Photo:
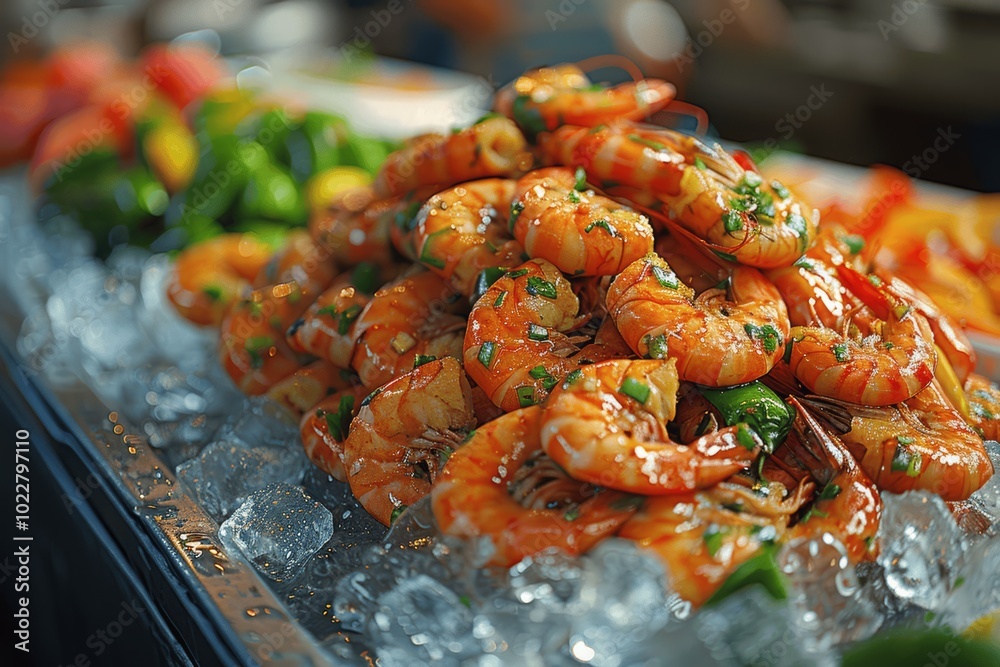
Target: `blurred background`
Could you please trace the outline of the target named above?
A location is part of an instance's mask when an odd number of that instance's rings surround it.
[[[8,48],[0,50],[4,59],[45,52],[55,45],[83,37],[107,40],[127,56],[147,45],[198,30],[226,56],[261,58],[337,79],[377,54],[472,74],[482,82],[476,91],[485,107],[484,87],[504,84],[526,68],[610,53],[623,54],[649,74],[677,84],[680,98],[707,110],[715,135],[755,147],[760,160],[778,147],[854,164],[886,163],[925,179],[983,191],[1000,191],[1000,167],[994,158],[1000,143],[1000,0],[524,0],[136,0],[117,2],[94,0],[6,0],[0,14]],[[396,82],[402,87],[421,87],[420,76],[410,74]],[[609,70],[601,79],[614,80],[616,73]]]

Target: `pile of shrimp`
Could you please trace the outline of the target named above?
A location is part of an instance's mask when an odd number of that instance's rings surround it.
[[[1000,435],[1000,389],[974,373],[975,355],[961,328],[905,280],[873,267],[863,242],[834,221],[820,226],[819,213],[779,182],[766,179],[747,156],[642,120],[671,106],[675,89],[665,81],[642,79],[612,87],[594,85],[578,64],[529,71],[497,93],[495,111],[464,130],[416,137],[385,161],[372,184],[342,193],[274,255],[250,236],[222,236],[181,252],[168,290],[171,301],[191,320],[220,328],[219,360],[246,394],[267,394],[301,417],[302,444],[313,463],[349,486],[364,508],[386,525],[427,494],[442,532],[492,541],[495,565],[509,565],[546,548],[581,554],[609,535],[630,539],[664,559],[674,590],[700,605],[744,562],[776,544],[833,533],[856,563],[876,556],[882,491],[928,490],[951,502],[966,499],[994,474],[982,440]]]

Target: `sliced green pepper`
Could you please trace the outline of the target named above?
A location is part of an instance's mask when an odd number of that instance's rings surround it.
[[[742,423],[753,429],[763,442],[767,451],[773,451],[785,438],[790,430],[794,415],[792,411],[778,395],[758,380],[747,384],[725,388],[697,387],[701,394],[718,409],[727,425]]]
[[[752,585],[761,585],[775,600],[784,600],[788,597],[787,586],[776,560],[777,545],[772,544],[764,544],[756,555],[744,562],[735,570],[706,602],[706,607],[717,604],[737,591]]]

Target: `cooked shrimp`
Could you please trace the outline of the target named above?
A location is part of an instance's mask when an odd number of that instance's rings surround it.
[[[461,184],[432,196],[422,207],[414,220],[413,243],[416,260],[448,282],[456,292],[470,296],[481,272],[486,269],[508,268],[522,262],[521,254],[524,248],[511,237],[507,227],[507,220],[516,181],[508,179],[485,179]]]
[[[349,277],[345,275],[320,295],[304,314],[291,325],[287,333],[288,342],[294,350],[315,355],[342,369],[350,369],[357,339],[356,324],[359,315],[372,298],[349,282]]]
[[[604,361],[618,359],[630,359],[635,358],[635,354],[622,337],[611,317],[606,317],[596,332],[593,342],[582,348],[572,359],[576,363],[583,365]]]
[[[813,326],[837,329],[847,314],[860,306],[860,302],[852,296],[839,279],[836,266],[851,260],[863,247],[863,239],[847,235],[839,225],[829,224],[824,220],[815,243],[793,265],[765,271],[765,276],[774,283],[788,308],[790,321],[793,326]]]
[[[256,276],[253,286],[257,289],[280,283],[296,282],[303,292],[314,295],[320,293],[330,285],[339,272],[331,254],[313,241],[305,230],[297,229],[290,232],[286,243],[267,263]]]
[[[483,389],[494,403],[507,411],[540,402],[563,376],[577,365],[567,357],[579,350],[565,333],[576,325],[579,303],[569,283],[555,266],[545,260],[529,261],[506,273],[491,285],[473,307],[469,317],[464,340],[464,357],[466,371],[475,383]]]
[[[251,282],[271,256],[271,249],[252,234],[226,234],[192,245],[178,254],[167,284],[167,296],[183,317],[197,324],[219,324],[230,304],[250,288]]]
[[[554,389],[544,409],[541,424],[541,443],[547,454],[576,479],[624,491],[652,495],[676,493],[712,486],[749,466],[761,450],[760,439],[744,425],[728,427],[707,435],[687,445],[681,445],[670,440],[665,425],[674,418],[678,380],[674,360],[615,360],[581,367]]]
[[[384,265],[391,263],[390,234],[395,216],[409,204],[398,198],[378,199],[371,187],[361,187],[344,192],[324,208],[312,216],[309,223],[309,232],[316,243],[321,247],[341,266],[353,266],[363,261]]]
[[[789,494],[779,482],[754,488],[743,477],[735,477],[709,488],[697,491],[651,498],[646,501],[642,509],[623,526],[617,535],[636,542],[640,547],[651,550],[666,563],[671,589],[696,606],[704,604],[737,568],[760,551],[762,547],[782,538],[785,534],[790,518],[803,504],[812,486],[807,483],[798,486]]]
[[[339,391],[316,403],[310,411],[305,412],[300,422],[300,431],[304,450],[311,462],[338,481],[347,482],[347,477],[343,462],[343,444],[349,432],[351,421],[360,409],[360,404],[366,393],[363,387],[358,386]]]
[[[948,314],[939,309],[929,296],[904,280],[884,270],[877,269],[872,273],[887,284],[892,291],[900,296],[918,312],[925,317],[934,335],[934,341],[940,351],[948,360],[960,383],[964,383],[976,366],[976,353],[962,326]]]
[[[468,383],[457,359],[446,358],[424,364],[375,391],[361,405],[343,444],[343,463],[352,492],[369,513],[388,526],[395,514],[426,495],[430,490],[446,460],[476,425]]]
[[[294,373],[301,365],[300,360],[285,342],[285,332],[289,324],[297,318],[309,304],[309,298],[295,282],[287,282],[256,290],[235,303],[222,321],[220,337],[220,362],[239,388],[248,395],[262,394],[279,381]]]
[[[457,294],[452,291],[441,278],[428,271],[397,279],[379,290],[359,314],[354,324],[354,335],[357,339],[351,365],[367,388],[374,389],[412,369],[419,360],[431,357],[439,359],[449,356],[461,357],[465,320],[456,313],[462,305]]]
[[[934,378],[936,359],[932,334],[926,319],[895,294],[876,277],[870,280],[858,272],[843,265],[837,267],[839,277],[853,294],[864,302],[875,318],[852,317],[843,324],[845,331],[815,327],[793,327],[786,359],[795,377],[814,393],[864,405],[880,406],[896,404],[914,395],[926,386]]]
[[[996,440],[1000,439],[1000,387],[983,376],[974,373],[970,373],[964,386],[970,411],[967,420],[971,427],[985,439]]]
[[[717,286],[727,280],[731,271],[729,267],[721,264],[716,258],[712,259],[706,258],[698,246],[684,236],[673,234],[665,230],[658,230],[654,247],[654,252],[666,261],[681,281],[699,293]]]
[[[588,189],[571,168],[554,167],[532,171],[518,181],[511,208],[513,233],[530,257],[547,259],[565,273],[572,276],[592,276],[617,275],[625,266],[647,254],[653,247],[653,231],[646,216]]]
[[[727,289],[713,289],[697,294],[680,280],[665,261],[654,253],[628,266],[614,281],[608,290],[607,301],[609,312],[625,340],[636,353],[644,357],[676,359],[681,379],[711,386],[725,386],[746,383],[765,375],[781,356],[789,331],[787,311],[774,286],[757,270],[747,267],[738,267],[732,272]]]
[[[493,403],[487,394],[467,376],[467,380],[469,380],[472,390],[472,401],[477,423],[483,424],[492,420],[504,414],[504,411]]]
[[[514,120],[530,136],[545,131],[551,131],[563,124],[593,126],[619,119],[639,120],[664,108],[675,98],[676,88],[666,81],[650,79],[624,83],[614,87],[595,86],[580,67],[574,64],[562,64],[528,71],[497,92],[494,107],[496,111]]]
[[[490,563],[506,567],[547,548],[556,547],[572,555],[583,553],[605,537],[614,533],[634,512],[640,501],[637,497],[603,489],[568,478],[542,451],[538,438],[540,407],[534,406],[514,411],[477,428],[467,442],[450,456],[431,492],[433,512],[442,533],[464,537],[488,536],[496,549]]]
[[[409,145],[389,155],[382,164],[375,177],[374,188],[379,197],[385,198],[407,194],[427,186],[435,186],[441,189],[466,181],[488,177],[512,177],[526,170],[531,161],[523,134],[511,120],[499,117],[489,117],[466,129],[448,136],[431,134],[415,138]]]
[[[993,467],[980,437],[954,409],[934,382],[911,398],[895,406],[881,407],[863,406],[829,398],[813,396],[802,400],[831,425],[859,460],[861,467],[879,488],[898,493],[914,489],[929,490],[947,500],[964,500],[989,480],[993,473]]]
[[[682,444],[687,444],[709,433],[717,431],[723,424],[722,416],[716,408],[697,390],[696,385],[686,382],[682,382],[679,387],[677,396],[676,413],[672,422],[677,431],[677,441]]]
[[[846,548],[850,559],[855,563],[870,557],[881,518],[882,500],[872,481],[842,442],[832,435],[793,397],[787,400],[797,411],[789,437],[784,446],[777,448],[771,458],[773,462],[788,468],[799,466],[808,470],[819,491],[805,514],[789,531],[789,538],[803,537],[815,538],[825,533],[833,534]]]
[[[295,416],[300,417],[311,410],[320,400],[334,392],[346,389],[352,386],[352,381],[356,380],[350,372],[334,366],[322,359],[299,368],[289,375],[273,384],[266,392],[267,396],[284,407]]]
[[[412,262],[417,262],[418,255],[415,247],[414,234],[417,222],[417,217],[427,199],[441,191],[438,186],[430,186],[399,197],[397,210],[394,216],[390,231],[390,241],[398,253]]]
[[[790,265],[804,253],[817,234],[818,212],[798,201],[778,182],[767,184],[757,172],[745,169],[719,146],[709,147],[696,138],[663,128],[649,129],[628,122],[593,128],[567,125],[541,137],[540,148],[546,163],[585,168],[588,179],[614,195],[617,188],[625,186],[631,199],[660,202],[674,223],[706,242],[724,256],[740,263],[761,268],[771,268]]]

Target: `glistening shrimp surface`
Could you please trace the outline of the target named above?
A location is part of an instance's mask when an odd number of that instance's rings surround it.
[[[737,591],[758,582],[780,599],[791,585],[827,596],[825,585],[865,571],[873,582],[886,567],[881,540],[898,528],[881,525],[884,504],[906,503],[892,494],[919,491],[980,532],[963,539],[984,539],[998,505],[987,502],[995,457],[983,440],[998,433],[1000,391],[974,373],[975,356],[959,322],[865,250],[864,228],[837,214],[829,225],[805,197],[761,171],[746,155],[694,136],[639,122],[669,104],[674,90],[662,82],[640,80],[613,88],[596,85],[575,65],[529,71],[498,94],[495,113],[452,135],[422,135],[387,159],[372,188],[358,189],[361,212],[342,205],[348,194],[316,214],[309,269],[297,273],[286,266],[270,285],[232,279],[222,301],[180,310],[194,321],[223,321],[219,342],[227,369],[247,394],[274,393],[300,417],[305,448],[316,465],[351,486],[362,506],[386,526],[417,504],[442,547],[434,555],[482,547],[483,566],[508,569],[506,584],[545,559],[583,560],[592,548],[611,553],[627,540],[662,566],[676,599],[706,618]],[[209,278],[185,275],[204,248],[195,245],[180,255],[175,285],[204,285]],[[842,604],[872,605],[873,590],[857,585]],[[364,239],[363,251],[342,246],[353,236]],[[841,554],[824,564],[823,549]],[[988,518],[969,522],[970,511]]]

